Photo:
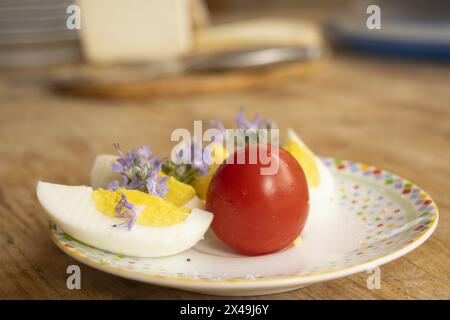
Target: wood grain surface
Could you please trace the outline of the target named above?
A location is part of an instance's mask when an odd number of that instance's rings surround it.
[[[160,155],[166,155],[171,147],[169,136],[173,128],[192,128],[193,120],[218,118],[231,120],[241,106],[245,106],[250,113],[257,112],[277,122],[281,128],[292,127],[298,130],[312,149],[319,154],[371,164],[411,179],[430,193],[440,207],[441,217],[437,231],[426,243],[410,254],[382,267],[381,290],[369,290],[366,286],[367,274],[363,273],[337,280],[317,284],[292,292],[262,297],[273,299],[450,299],[450,89],[450,68],[446,65],[393,61],[354,56],[337,55],[313,75],[266,89],[220,94],[159,98],[136,101],[117,101],[93,100],[54,95],[45,85],[46,72],[3,74],[0,83],[0,298],[41,299],[111,299],[183,299],[188,298],[211,299],[216,297],[201,295],[139,283],[110,275],[82,265],[82,289],[70,291],[66,287],[66,267],[76,262],[53,246],[48,233],[48,221],[35,196],[37,179],[71,185],[87,184],[90,166],[96,154],[113,151],[112,143],[118,141],[127,149],[147,143]]]
[[[234,72],[191,73],[161,77],[154,79],[140,79],[139,69],[136,73],[137,79],[130,77],[122,77],[120,82],[115,83],[90,81],[82,80],[65,82],[60,80],[56,77],[52,82],[55,91],[64,94],[93,98],[122,99],[139,99],[153,97],[180,96],[217,93],[224,93],[239,90],[249,90],[258,89],[263,90],[276,84],[282,84],[296,78],[315,72],[323,64],[321,60],[316,61],[280,64],[274,67]],[[73,67],[62,71],[63,76],[70,79],[77,77],[79,68]],[[90,72],[96,74],[96,68]]]

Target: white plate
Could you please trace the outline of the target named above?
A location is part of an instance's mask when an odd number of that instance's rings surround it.
[[[239,296],[260,295],[294,290],[317,282],[335,279],[371,269],[394,260],[415,249],[431,235],[438,223],[438,209],[428,194],[408,181],[392,174],[372,167],[348,161],[342,161],[330,158],[323,158],[326,165],[331,168],[337,187],[330,203],[336,209],[325,213],[321,219],[311,219],[312,223],[307,224],[303,233],[301,242],[277,253],[255,257],[242,256],[234,253],[218,240],[211,232],[195,247],[180,254],[162,258],[138,258],[121,256],[90,247],[72,238],[53,225],[50,227],[52,238],[59,248],[79,261],[100,270],[134,280],[196,292],[217,295]]]

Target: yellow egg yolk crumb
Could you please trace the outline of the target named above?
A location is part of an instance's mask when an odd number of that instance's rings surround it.
[[[115,191],[111,191],[103,189],[98,189],[93,191],[92,198],[98,211],[108,216],[117,218],[115,208],[120,199],[122,193],[124,193],[130,203],[136,206],[143,206],[136,221],[137,224],[145,226],[158,227],[164,227],[169,226],[183,222],[190,213],[190,209],[176,206],[174,204],[156,196],[150,195],[141,191],[135,190],[119,189]],[[127,218],[118,218],[122,220]]]
[[[216,171],[222,162],[226,159],[228,155],[226,149],[220,144],[216,144],[213,148],[211,154],[214,160],[214,162],[210,166],[209,170],[207,174],[200,177],[192,183],[192,185],[197,193],[198,197],[203,200],[207,199],[206,198],[209,185]]]
[[[177,206],[181,206],[185,204],[193,198],[196,194],[195,189],[191,186],[187,184],[181,182],[170,176],[167,181],[167,185],[169,190],[167,194],[165,195],[164,200],[165,200]],[[165,176],[162,173],[161,176]]]
[[[302,244],[302,239],[300,236],[294,240],[293,245],[296,246],[300,244],[301,242]]]

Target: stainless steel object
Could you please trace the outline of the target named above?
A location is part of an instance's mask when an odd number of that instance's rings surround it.
[[[322,48],[295,47],[265,47],[216,53],[196,56],[187,58],[180,60],[171,60],[148,63],[129,64],[95,68],[87,68],[80,70],[78,74],[74,76],[73,74],[67,77],[54,79],[53,83],[54,87],[63,88],[81,84],[92,84],[96,85],[109,84],[119,84],[123,82],[138,81],[143,81],[155,79],[187,73],[228,72],[248,69],[248,70],[271,67],[287,63],[316,60],[322,56]]]
[[[271,48],[267,48],[251,49],[219,53],[195,57],[185,62],[185,72],[200,72],[223,71],[227,71],[239,69],[256,68],[264,67],[291,62],[312,60],[320,57],[322,53],[320,48],[297,47],[275,47]]]

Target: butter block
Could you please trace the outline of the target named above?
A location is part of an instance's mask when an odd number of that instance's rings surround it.
[[[88,61],[98,63],[133,62],[143,62],[155,60],[176,58],[190,52],[192,45],[192,15],[189,0],[76,0],[81,10],[81,28],[80,32],[84,55]]]

